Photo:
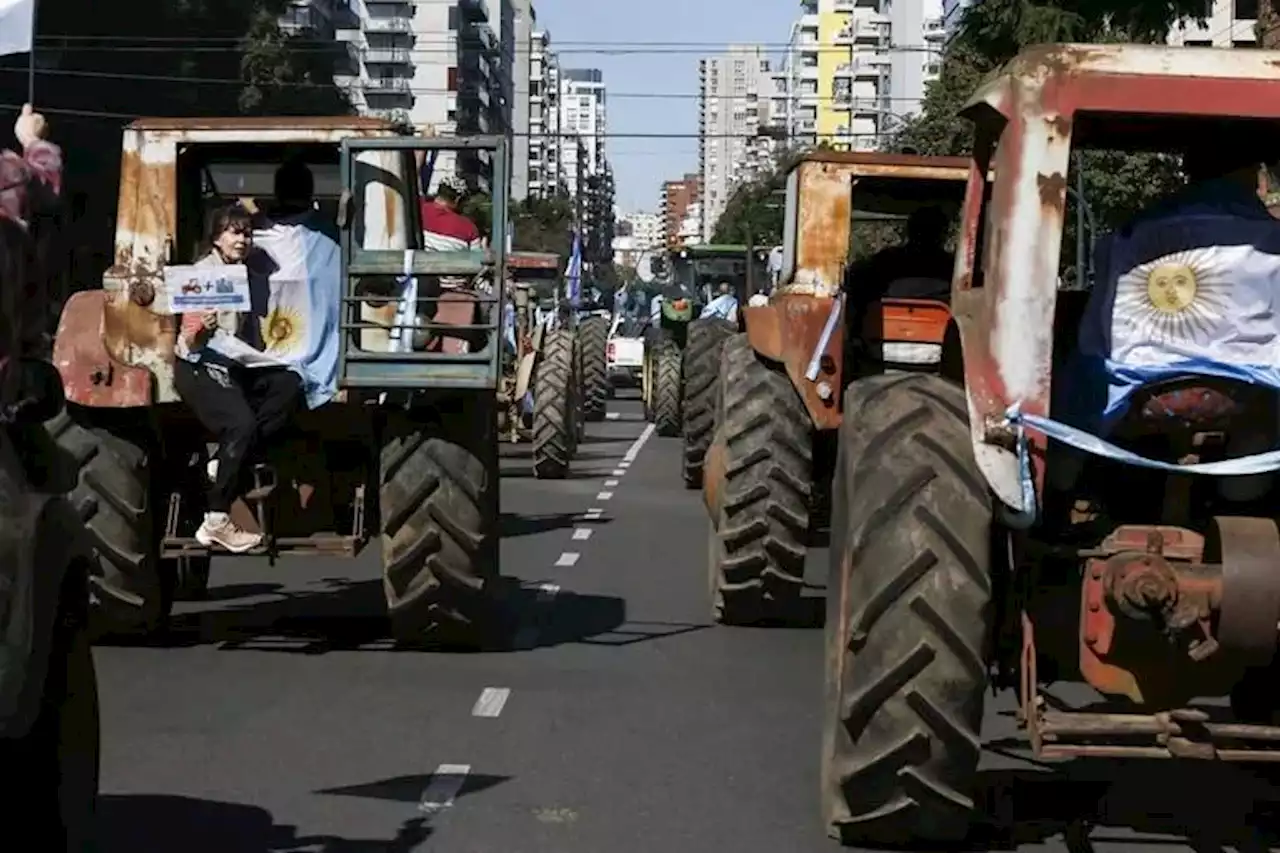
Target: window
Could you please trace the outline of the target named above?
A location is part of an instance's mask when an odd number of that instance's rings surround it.
[[[1234,0],[1234,8],[1233,17],[1237,20],[1252,20],[1257,19],[1258,15],[1259,5],[1258,0]]]
[[[447,17],[448,21],[448,31],[458,31],[459,19],[459,13],[456,5],[452,5],[448,7],[448,13]]]
[[[454,92],[458,91],[458,71],[457,67],[449,67],[447,73],[447,91]]]

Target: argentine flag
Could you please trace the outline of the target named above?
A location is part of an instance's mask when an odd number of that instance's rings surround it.
[[[566,285],[566,297],[571,306],[577,307],[580,298],[582,265],[580,233],[575,232],[570,257],[565,271]]]
[[[1104,432],[1124,414],[1133,394],[1151,382],[1191,375],[1219,377],[1280,389],[1280,225],[1262,209],[1201,201],[1176,208],[1104,238],[1097,247],[1097,279],[1080,330],[1079,351],[1054,404],[1066,420]]]
[[[254,233],[254,251],[265,253],[264,261],[269,264],[265,310],[261,325],[264,349],[260,352],[230,336],[215,336],[209,346],[248,367],[283,366],[300,375],[308,407],[314,409],[333,399],[337,389],[341,292],[341,257],[338,242],[304,223],[305,218],[278,222]],[[255,306],[255,314],[263,310]]]

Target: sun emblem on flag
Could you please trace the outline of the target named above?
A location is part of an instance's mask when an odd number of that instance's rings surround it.
[[[1214,264],[1208,251],[1193,249],[1164,256],[1136,266],[1117,280],[1113,315],[1114,321],[1134,324],[1139,335],[1153,342],[1196,342],[1208,339],[1227,314],[1230,284],[1220,263]]]
[[[267,316],[263,329],[266,348],[272,351],[287,351],[292,349],[302,340],[303,322],[301,312],[286,306],[274,308]]]

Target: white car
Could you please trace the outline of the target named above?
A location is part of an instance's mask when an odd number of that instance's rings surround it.
[[[606,350],[607,373],[612,384],[632,387],[640,385],[644,361],[644,321],[619,316],[614,319],[607,341]]]

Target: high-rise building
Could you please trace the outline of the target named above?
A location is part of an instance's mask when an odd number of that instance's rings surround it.
[[[561,152],[561,171],[571,197],[585,190],[585,181],[590,176],[598,174],[605,168],[605,135],[607,131],[606,89],[600,69],[561,69],[560,80],[560,122],[562,134],[576,136],[584,151],[581,155],[575,145],[563,145]]]
[[[1254,47],[1257,43],[1256,29],[1259,6],[1258,0],[1207,0],[1207,14],[1203,23],[1196,21],[1183,21],[1171,28],[1168,40],[1170,44],[1194,47]]]
[[[753,177],[771,164],[774,148],[771,138],[761,135],[768,123],[769,96],[774,86],[769,61],[760,47],[731,46],[725,55],[701,59],[699,66],[700,91],[699,120],[699,168],[701,180],[702,221],[700,228],[703,241],[709,241],[719,218],[738,184]]]
[[[513,0],[513,34],[510,59],[511,79],[511,192],[513,199],[524,199],[530,194],[531,144],[531,122],[533,110],[530,94],[535,35],[537,19],[532,0]]]
[[[838,149],[870,150],[879,146],[903,119],[919,111],[926,83],[938,76],[946,34],[941,0],[806,0],[804,8],[817,13],[817,74],[802,80],[802,99],[813,89],[818,101],[817,135]],[[812,65],[812,59],[804,58],[806,69]]]
[[[335,82],[349,88],[353,105],[362,113],[376,115],[438,133],[507,133],[510,128],[510,105],[503,100],[509,86],[496,31],[513,0],[469,0],[377,2],[373,0],[349,0],[346,26],[338,30],[338,37],[354,45],[354,62]],[[433,183],[443,175],[456,172],[486,188],[491,172],[485,155],[466,157],[458,164],[453,153],[445,153],[434,163]],[[494,26],[490,17],[491,4],[494,11]]]
[[[686,174],[680,179],[663,182],[662,213],[664,242],[667,248],[672,249],[682,246],[681,235],[682,225],[687,219],[690,209],[695,207],[700,195],[700,176],[696,174]]]
[[[528,186],[529,196],[550,197],[561,191],[568,192],[560,166],[562,145],[560,115],[560,70],[557,56],[552,52],[550,35],[543,30],[531,35],[529,90],[529,159]]]

